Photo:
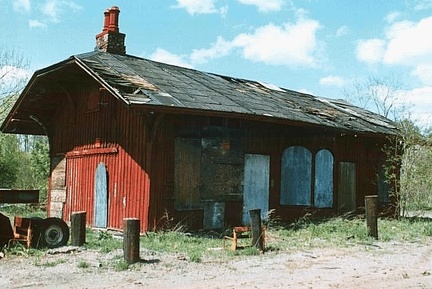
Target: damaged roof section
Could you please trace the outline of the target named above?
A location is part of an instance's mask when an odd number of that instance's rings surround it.
[[[117,90],[128,104],[137,104],[186,108],[206,111],[206,110],[229,113],[235,113],[271,117],[279,119],[325,126],[336,129],[353,130],[359,132],[394,134],[396,129],[393,123],[388,119],[382,116],[352,105],[345,101],[318,97],[285,89],[265,83],[224,76],[170,65],[130,56],[96,52],[74,56],[96,74],[107,82],[113,89]]]
[[[35,108],[32,103],[43,103],[41,91],[66,80],[85,81],[86,74],[97,81],[116,97],[128,105],[153,107],[152,109],[163,109],[168,108],[172,111],[184,109],[193,110],[201,115],[210,112],[228,116],[255,118],[260,121],[272,121],[305,124],[326,128],[357,133],[390,135],[397,134],[397,130],[393,122],[382,116],[352,105],[345,101],[318,97],[282,88],[265,83],[209,73],[162,63],[127,55],[120,55],[97,51],[73,56],[66,60],[36,72],[23,92],[1,128],[5,132],[15,132],[42,134],[35,126],[26,131],[27,124],[34,121],[29,118]],[[13,122],[22,122],[22,128],[9,126]],[[42,115],[52,115],[53,109]],[[48,117],[41,122],[50,123]],[[50,107],[55,107],[54,101]],[[41,110],[36,114],[41,115]]]

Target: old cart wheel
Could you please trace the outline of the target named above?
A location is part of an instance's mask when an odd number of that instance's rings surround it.
[[[63,246],[67,244],[69,237],[69,229],[66,223],[62,220],[58,218],[48,218],[44,220],[44,226],[42,230],[41,237],[44,246],[51,248],[55,248]]]
[[[44,219],[39,217],[31,217],[31,223],[32,233],[31,246],[32,246],[36,248],[41,248],[43,245],[43,243],[41,239],[41,234],[44,228]]]

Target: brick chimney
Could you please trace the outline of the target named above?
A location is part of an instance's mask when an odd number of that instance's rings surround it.
[[[126,54],[126,49],[124,44],[125,40],[125,34],[119,32],[119,27],[118,23],[120,10],[117,6],[112,6],[112,7],[104,11],[104,23],[102,32],[96,35],[96,45],[95,50],[107,52],[115,54],[120,54],[122,55]]]

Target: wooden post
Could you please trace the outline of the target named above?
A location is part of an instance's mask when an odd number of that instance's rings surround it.
[[[140,233],[140,220],[136,218],[125,218],[123,221],[124,232],[123,237],[124,260],[129,264],[135,263],[139,261]]]
[[[71,215],[71,245],[74,246],[81,246],[85,243],[86,237],[86,213],[85,211],[82,211],[78,212],[73,212]]]
[[[371,195],[369,196],[365,196],[365,206],[366,220],[368,235],[375,238],[376,239],[378,239],[378,227],[377,223],[378,207],[378,199],[377,195]]]
[[[252,242],[252,246],[253,246],[257,247],[259,251],[263,251],[264,250],[262,234],[261,212],[261,209],[254,209],[249,211],[251,222],[251,228]]]

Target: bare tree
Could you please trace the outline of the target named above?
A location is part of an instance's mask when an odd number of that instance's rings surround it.
[[[350,102],[359,106],[373,111],[388,118],[398,121],[408,117],[409,109],[408,104],[404,103],[403,100],[407,94],[403,89],[403,85],[399,78],[392,75],[380,78],[374,76],[370,76],[367,81],[363,82],[355,81],[352,88],[345,89],[344,92],[345,98]]]
[[[399,136],[389,139],[389,143],[383,150],[386,155],[386,162],[384,168],[386,180],[392,189],[390,193],[396,201],[397,208],[396,212],[400,212],[403,216],[407,210],[420,210],[432,208],[432,180],[430,176],[432,173],[432,139],[426,137],[422,134],[420,129],[411,118],[409,111],[409,105],[404,102],[406,94],[400,79],[394,76],[382,77],[384,78],[370,77],[364,82],[355,82],[352,89],[345,89],[345,96],[348,101],[364,108],[371,110],[395,121],[395,123],[399,130]]]
[[[0,122],[4,119],[5,115],[10,109],[14,103],[19,93],[23,88],[27,80],[28,76],[28,62],[23,55],[23,54],[16,50],[8,49],[4,47],[0,47]]]

